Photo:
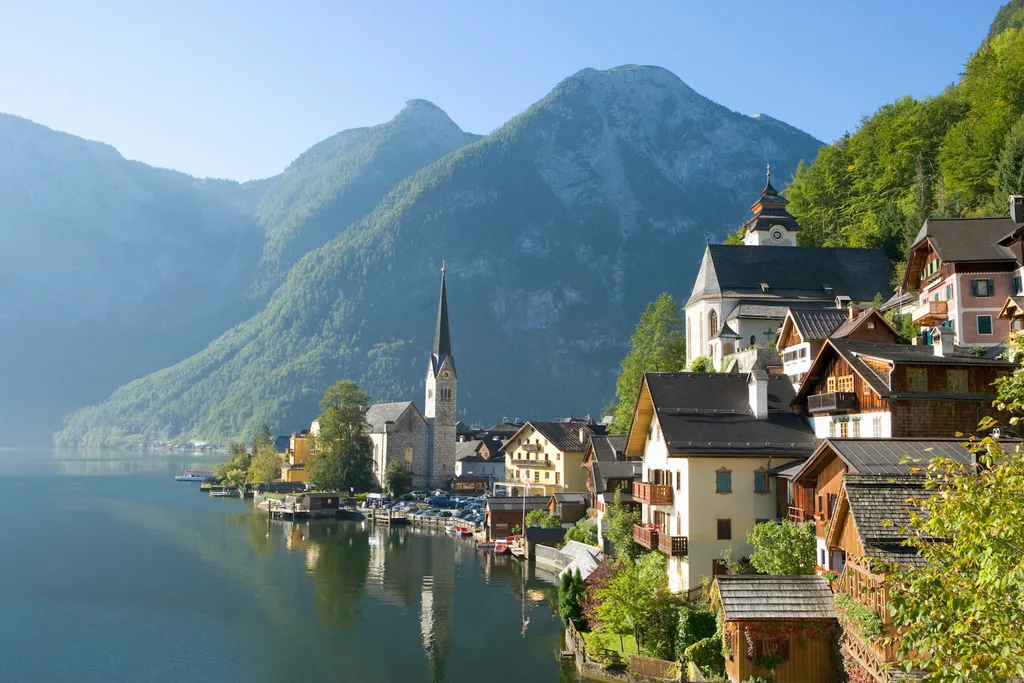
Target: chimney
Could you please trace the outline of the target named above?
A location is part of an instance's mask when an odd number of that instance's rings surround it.
[[[748,397],[750,409],[756,419],[766,419],[768,412],[768,398],[767,393],[768,373],[762,368],[756,367],[748,374]]]
[[[505,417],[503,417],[502,420],[503,423],[508,423],[508,419],[507,416]]]
[[[585,426],[580,426],[578,431],[579,435],[579,440],[581,444],[586,444],[586,440],[587,430]]]
[[[1024,224],[1024,196],[1020,195],[1012,195],[1009,197],[1010,209],[1010,217],[1017,226]]]
[[[953,336],[952,331],[947,328],[936,327],[932,329],[931,336],[934,354],[939,357],[951,357],[954,355],[953,344]]]
[[[855,320],[859,312],[855,305],[851,303],[848,308],[848,321],[852,321]]]

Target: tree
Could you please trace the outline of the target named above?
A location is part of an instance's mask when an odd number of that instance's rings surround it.
[[[259,430],[253,438],[252,443],[252,453],[254,454],[263,446],[272,446],[274,443],[273,436],[269,426],[265,424],[262,424]]]
[[[586,517],[573,524],[575,525],[566,532],[565,541],[575,541],[593,546],[598,546],[598,532],[596,520]]]
[[[372,442],[368,434],[368,425],[365,418],[365,408],[369,402],[369,396],[359,390],[358,385],[350,380],[341,380],[327,389],[320,405],[322,411],[319,417],[320,431],[314,442],[315,453],[311,455],[307,463],[307,471],[310,480],[323,489],[341,490],[354,489],[360,491],[369,490],[373,485],[372,462]]]
[[[1006,136],[996,170],[995,185],[992,212],[1000,215],[1005,214],[1008,210],[1007,198],[1011,195],[1024,193],[1024,117],[1017,120]]]
[[[621,489],[616,489],[612,504],[606,509],[605,518],[607,528],[605,535],[613,546],[615,556],[623,559],[634,560],[643,552],[643,548],[636,543],[633,538],[633,527],[640,523],[640,510],[627,510],[621,502]]]
[[[384,486],[393,496],[397,497],[406,493],[412,489],[412,472],[407,463],[403,460],[392,460],[387,466],[384,475]]]
[[[283,460],[272,445],[261,445],[252,458],[248,471],[248,480],[253,483],[268,483],[280,479]]]
[[[692,360],[688,369],[692,372],[701,373],[707,373],[714,372],[715,370],[713,362],[708,356],[697,356]]]
[[[578,567],[573,574],[567,571],[561,575],[558,596],[559,615],[565,627],[571,622],[576,626],[580,626],[582,622],[582,611],[579,602],[584,590],[584,583]]]
[[[596,594],[601,603],[596,609],[602,630],[613,633],[624,634],[632,633],[636,638],[639,651],[641,644],[647,652],[657,657],[666,658],[671,657],[673,647],[672,634],[677,616],[678,601],[668,589],[668,579],[665,567],[665,556],[658,552],[648,552],[641,555],[637,561],[622,560],[623,568]]]
[[[750,555],[750,563],[759,573],[775,575],[799,575],[814,573],[816,550],[816,536],[813,523],[809,522],[795,524],[787,520],[779,522],[766,522],[758,524],[747,534],[747,543],[755,547],[755,551]]]
[[[528,512],[525,518],[525,523],[527,527],[557,528],[561,526],[561,522],[557,516],[549,513],[546,509],[539,509]]]
[[[244,444],[239,443],[232,446],[233,457],[225,462],[216,464],[213,469],[214,476],[218,481],[238,484],[246,480],[251,461],[251,457],[247,452]]]
[[[611,426],[611,432],[624,435],[630,427],[644,372],[679,371],[686,364],[686,345],[684,328],[679,306],[669,294],[663,293],[644,310],[629,342],[629,350],[621,364],[621,370],[616,386],[617,405],[614,412],[615,420]]]

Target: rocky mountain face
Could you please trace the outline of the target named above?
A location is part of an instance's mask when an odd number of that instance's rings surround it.
[[[414,100],[386,124],[339,133],[303,154],[278,177],[249,183],[202,179],[124,159],[113,147],[57,132],[14,116],[0,115],[0,252],[7,256],[0,278],[0,372],[6,391],[0,402],[0,427],[17,441],[46,439],[68,412],[108,396],[116,387],[202,350],[215,337],[261,310],[290,265],[305,252],[324,243],[374,207],[403,178],[473,139],[431,104]]]
[[[220,336],[199,353],[120,388],[104,402],[73,414],[55,440],[70,445],[194,438],[224,441],[248,434],[264,421],[283,433],[308,424],[325,387],[340,378],[356,378],[375,400],[421,399],[426,360],[432,338],[440,264],[446,259],[454,353],[459,363],[459,408],[465,419],[488,421],[506,415],[541,418],[598,411],[613,395],[617,366],[643,306],[665,290],[684,300],[692,284],[706,238],[719,239],[741,222],[763,185],[766,161],[778,178],[788,178],[800,159],[811,161],[820,142],[768,116],[745,116],[708,101],[663,68],[630,66],[605,71],[585,70],[563,81],[549,95],[491,135],[461,147],[399,182],[368,214],[329,231],[297,213],[287,220],[269,209],[270,190],[261,203],[260,220],[270,229],[261,261],[265,278],[282,271],[307,247],[314,247],[295,261],[263,310]],[[316,147],[293,164],[297,174],[317,160]],[[309,191],[297,180],[283,195],[304,197]],[[348,148],[353,141],[338,137],[327,148]]]

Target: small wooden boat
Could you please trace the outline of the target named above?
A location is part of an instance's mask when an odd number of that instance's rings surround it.
[[[510,551],[509,547],[504,541],[499,541],[494,544],[494,548],[493,552],[496,554],[508,554]]]
[[[477,549],[493,549],[496,545],[494,541],[486,542],[481,541],[476,544]]]
[[[457,536],[462,537],[467,537],[472,536],[473,532],[472,530],[466,527],[455,527],[455,532]]]

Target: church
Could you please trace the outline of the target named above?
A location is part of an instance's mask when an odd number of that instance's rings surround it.
[[[813,308],[844,307],[854,304],[870,304],[878,294],[885,300],[891,295],[892,265],[883,250],[797,246],[797,237],[802,228],[787,209],[788,201],[772,187],[769,168],[765,187],[751,209],[753,216],[743,225],[743,245],[708,244],[691,294],[685,306],[687,363],[699,356],[708,356],[719,369],[723,357],[752,346],[768,347],[791,307]]]
[[[446,267],[442,265],[440,296],[433,348],[428,360],[423,414],[410,401],[375,404],[368,409],[366,415],[374,448],[374,474],[379,484],[383,485],[383,478],[389,463],[396,460],[404,460],[413,473],[413,488],[446,488],[455,475],[457,406],[457,373],[451,346],[445,277]]]

